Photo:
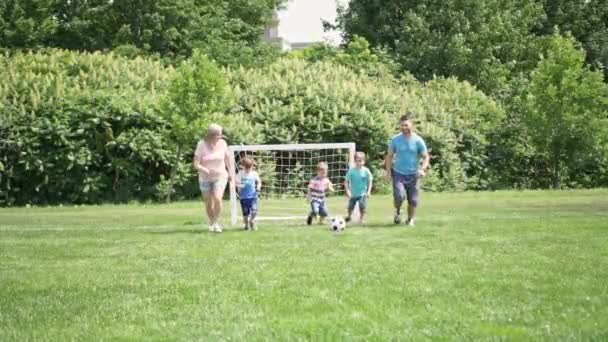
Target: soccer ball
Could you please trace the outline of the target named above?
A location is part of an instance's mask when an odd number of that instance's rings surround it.
[[[335,232],[340,232],[344,230],[346,226],[346,224],[344,218],[340,216],[335,216],[337,217],[333,217],[330,222],[330,229]]]

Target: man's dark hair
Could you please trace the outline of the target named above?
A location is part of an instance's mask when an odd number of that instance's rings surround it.
[[[414,114],[411,112],[407,112],[400,117],[400,122],[406,121],[409,120],[413,120]]]

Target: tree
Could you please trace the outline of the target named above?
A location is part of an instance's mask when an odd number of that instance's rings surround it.
[[[44,46],[49,44],[49,39],[55,34],[58,27],[57,23],[50,14],[54,1],[52,0],[13,0],[0,2],[0,47],[15,47],[19,48]]]
[[[175,160],[171,171],[167,196],[167,202],[170,202],[176,172],[185,147],[193,145],[200,135],[201,131],[211,121],[211,114],[223,111],[228,106],[227,82],[219,67],[202,52],[195,50],[192,58],[181,63],[174,78],[171,82],[164,104],[163,112],[167,120],[171,125],[170,133],[171,139],[176,145]]]
[[[548,156],[551,162],[552,186],[557,189],[561,187],[563,169],[573,169],[580,160],[594,151],[601,151],[606,141],[608,121],[608,88],[604,82],[602,73],[590,70],[584,63],[586,54],[577,48],[573,37],[563,37],[555,32],[549,41],[547,54],[532,73],[525,100],[527,111],[525,121],[538,151]]]
[[[261,36],[275,9],[280,6],[283,0],[140,0],[77,0],[65,1],[43,0],[10,0],[0,2],[0,47],[15,48],[25,48],[54,47],[67,49],[93,51],[118,49],[126,55],[156,55],[175,65],[189,57],[195,48],[201,49],[221,65],[256,65],[276,57],[279,48],[262,43]]]
[[[535,30],[538,34],[551,35],[557,26],[561,32],[570,32],[581,44],[586,53],[586,63],[593,67],[604,70],[605,76],[608,76],[608,1],[604,0],[570,1],[572,0],[542,0],[544,15],[542,26]]]
[[[347,9],[340,9],[338,22],[345,33],[345,38],[350,42],[356,34],[366,38],[373,47],[387,47],[402,68],[409,71],[419,80],[429,80],[436,76],[455,76],[462,80],[468,80],[486,92],[492,93],[501,89],[515,71],[533,69],[537,59],[531,46],[535,45],[535,40],[531,38],[530,33],[538,21],[542,10],[539,4],[525,0],[504,1],[500,0],[445,1],[439,0],[423,0],[411,1],[389,0],[384,1],[364,0],[352,0]]]

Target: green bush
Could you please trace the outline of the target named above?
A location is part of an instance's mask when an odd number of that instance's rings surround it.
[[[262,132],[267,143],[322,143],[355,141],[358,149],[367,153],[370,165],[377,173],[387,148],[388,139],[397,132],[398,117],[408,109],[417,113],[418,129],[432,150],[433,174],[428,178],[425,186],[434,190],[478,189],[488,187],[486,180],[488,143],[487,136],[503,114],[501,108],[493,101],[467,83],[461,83],[451,79],[432,81],[423,86],[418,83],[409,83],[403,87],[393,82],[378,82],[368,75],[361,75],[354,72],[348,67],[325,62],[310,63],[298,58],[281,60],[265,69],[240,69],[227,72],[233,86],[237,104],[236,110],[262,127]]]
[[[188,64],[192,73],[197,75],[196,82],[182,87],[176,71],[156,61],[140,58],[130,59],[112,54],[80,53],[49,49],[35,53],[11,52],[0,57],[0,108],[0,205],[71,203],[96,203],[109,201],[152,200],[166,197],[170,193],[174,199],[191,198],[197,195],[196,177],[191,167],[192,155],[197,142],[209,122],[217,122],[225,126],[225,133],[231,143],[262,142],[262,135],[239,114],[230,111],[231,103],[229,98],[211,96],[224,81],[222,71],[207,61]],[[176,120],[179,115],[178,109],[191,110],[184,120]],[[173,106],[176,102],[194,104],[202,98],[201,106]],[[174,169],[173,191],[168,185],[173,165]],[[176,151],[178,145],[183,147],[176,164]],[[191,96],[179,96],[189,91],[198,93]],[[213,104],[206,99],[220,101]],[[194,80],[181,77],[188,82]]]
[[[75,203],[93,203],[105,201],[127,201],[133,199],[149,199],[155,196],[154,186],[169,169],[170,161],[168,134],[169,124],[158,115],[158,99],[164,94],[166,86],[174,71],[157,63],[138,58],[132,60],[104,54],[83,54],[58,50],[47,50],[39,53],[18,53],[0,56],[0,78],[4,80],[0,86],[0,159],[4,167],[0,174],[0,200],[3,205],[34,203],[39,204],[66,202]]]
[[[157,182],[162,174],[167,173],[169,156],[164,135],[166,124],[158,116],[125,102],[116,102],[111,97],[97,96],[53,103],[44,103],[29,111],[13,117],[9,135],[1,149],[2,159],[7,167],[0,185],[3,193],[2,200],[4,205],[34,203],[45,204],[62,202],[79,203],[95,203],[105,201],[126,201],[133,198],[146,199],[154,195],[151,185]],[[15,112],[19,109],[8,106],[4,110]]]

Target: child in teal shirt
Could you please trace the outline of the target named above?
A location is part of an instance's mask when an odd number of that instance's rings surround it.
[[[345,177],[345,183],[346,195],[349,199],[348,206],[348,214],[345,219],[347,223],[351,220],[351,216],[356,204],[358,203],[360,212],[360,223],[362,223],[366,212],[367,204],[367,199],[371,194],[373,177],[370,171],[365,165],[365,153],[361,152],[356,152],[354,158],[355,162],[355,166],[348,171]]]

